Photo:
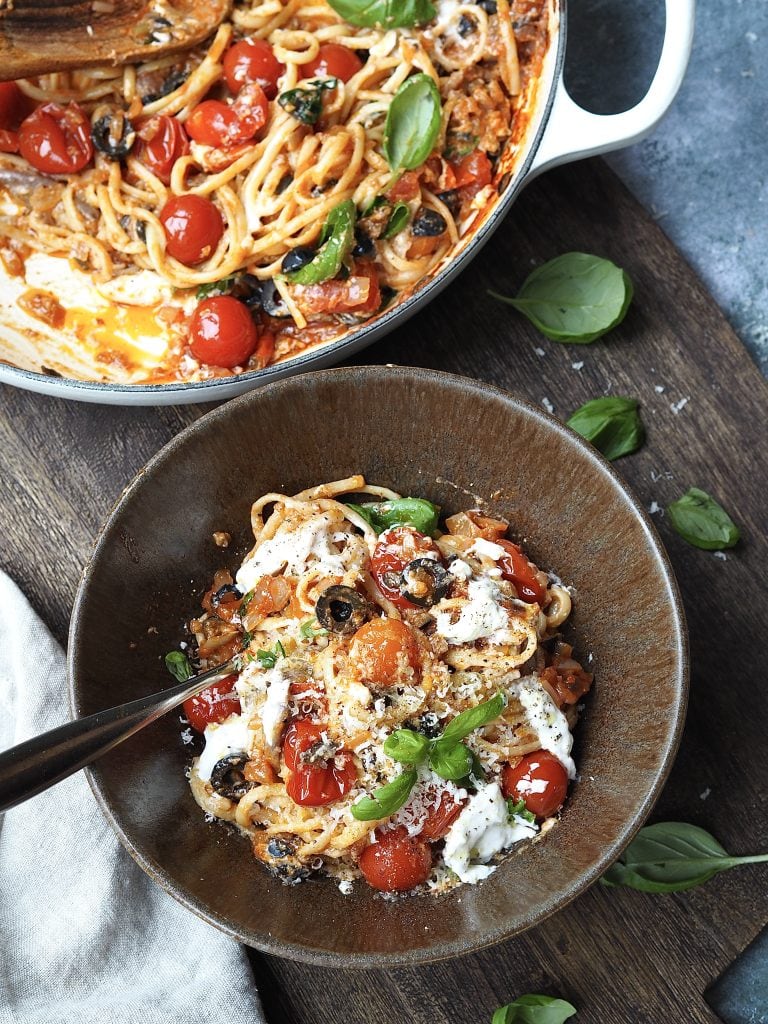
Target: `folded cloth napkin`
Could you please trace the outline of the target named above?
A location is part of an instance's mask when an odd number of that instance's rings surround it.
[[[81,772],[0,817],[0,1024],[197,1024],[209,1020],[226,1020],[228,1024],[263,1024],[264,1019],[244,949],[181,907],[134,864],[104,820]],[[67,721],[66,672],[64,654],[16,586],[0,571],[0,750]]]

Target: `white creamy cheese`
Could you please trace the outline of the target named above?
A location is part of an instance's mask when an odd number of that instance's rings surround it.
[[[560,761],[571,779],[575,778],[576,772],[575,765],[570,755],[573,739],[566,718],[535,677],[526,677],[513,684],[509,691],[519,699],[525,710],[532,729],[536,731],[541,749],[549,751]]]
[[[288,712],[288,702],[290,679],[283,675],[279,664],[264,674],[267,687],[266,698],[261,710],[262,725],[266,743],[273,749],[277,747],[281,737],[283,724]]]
[[[66,308],[81,308],[95,311],[107,308],[108,304],[95,288],[90,276],[73,268],[67,258],[51,256],[41,253],[33,253],[25,260],[25,274],[28,287],[50,292],[55,295],[60,304]]]
[[[248,727],[248,720],[243,715],[233,715],[220,724],[214,723],[207,726],[204,733],[205,741],[205,747],[197,762],[197,772],[200,779],[204,781],[210,781],[212,771],[218,761],[232,753],[243,751],[248,754],[250,749],[252,734]]]
[[[296,529],[287,525],[279,527],[274,536],[260,545],[238,570],[236,581],[240,591],[246,592],[252,589],[260,578],[285,570],[288,575],[299,576],[306,572],[310,566],[330,575],[342,576],[345,571],[343,555],[332,544],[332,520],[327,514],[315,515]]]
[[[467,552],[487,557],[494,561],[496,561],[507,553],[502,546],[481,538],[477,538]]]
[[[108,281],[95,286],[97,291],[108,300],[118,303],[134,306],[158,306],[171,300],[173,296],[173,287],[155,272],[145,269],[135,273],[131,273],[118,276]]]
[[[480,784],[449,830],[445,838],[444,859],[446,866],[456,873],[462,882],[477,882],[487,877],[495,869],[487,864],[495,854],[521,840],[535,835],[538,830],[534,823],[530,823],[517,816],[510,823],[507,804],[498,783]]]
[[[469,565],[460,558],[456,558],[448,565],[448,571],[458,579],[468,579],[473,575],[472,570]]]
[[[491,636],[495,631],[503,629],[508,624],[508,614],[499,602],[500,592],[495,584],[489,578],[481,576],[470,581],[468,587],[468,603],[461,608],[459,616],[455,621],[451,622],[451,613],[447,611],[438,611],[435,616],[436,622],[436,632],[450,643],[457,644],[471,643],[480,638]]]

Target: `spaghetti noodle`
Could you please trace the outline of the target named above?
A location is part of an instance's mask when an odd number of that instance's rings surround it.
[[[438,509],[423,499],[405,498],[356,476],[291,495],[269,493],[254,503],[251,518],[256,543],[235,574],[220,570],[203,600],[203,614],[190,623],[196,662],[202,670],[236,658],[238,672],[184,705],[192,727],[205,735],[204,751],[191,762],[190,782],[195,799],[210,816],[234,824],[251,842],[254,855],[283,880],[296,883],[317,870],[335,876],[344,887],[361,875],[378,890],[401,891],[420,887],[440,891],[490,875],[502,851],[551,827],[576,771],[570,754],[577,704],[593,682],[557,635],[570,610],[570,592],[538,570],[518,546],[505,539],[508,524],[475,510],[453,516],[438,530]]]
[[[418,286],[481,221],[503,174],[499,156],[522,141],[548,36],[548,0],[439,0],[428,21],[398,28],[356,26],[344,21],[324,0],[241,2],[205,48],[132,66],[87,69],[0,85],[0,193],[3,317],[8,328],[35,341],[63,337],[98,377],[136,383],[202,379],[255,369],[335,338]],[[391,160],[394,100],[416,77],[434,82],[437,114],[427,151],[398,165]],[[320,260],[331,221],[344,203],[350,203],[351,227],[332,270]],[[227,303],[205,308],[209,319],[201,326],[200,306],[222,297],[247,305],[255,328],[233,344]]]

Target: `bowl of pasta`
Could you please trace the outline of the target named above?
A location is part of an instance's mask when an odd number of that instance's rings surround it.
[[[102,811],[139,864],[188,908],[231,935],[268,952],[327,965],[394,966],[454,955],[498,941],[539,922],[595,882],[644,821],[670,769],[683,725],[687,690],[686,631],[677,587],[652,524],[608,464],[566,427],[524,402],[485,384],[427,370],[366,367],[331,370],[291,378],[222,406],[177,436],[126,489],[98,540],[75,601],[69,647],[71,701],[78,716],[127,701],[208,668],[231,664],[226,677],[105,756],[88,774]],[[386,432],[370,409],[388,408]]]
[[[490,237],[527,181],[554,164],[627,145],[649,132],[669,107],[683,77],[691,44],[694,0],[666,0],[667,29],[658,69],[645,99],[630,111],[610,117],[590,114],[572,102],[563,84],[567,0],[418,0],[398,5],[385,0],[242,1],[210,40],[191,51],[123,67],[95,67],[0,84],[0,382],[79,400],[123,404],[173,404],[220,400],[289,374],[341,361],[395,327],[441,291]],[[162,43],[164,28],[160,21],[152,30]]]

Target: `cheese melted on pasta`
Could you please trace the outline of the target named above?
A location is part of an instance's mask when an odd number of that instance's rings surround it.
[[[490,875],[501,851],[550,827],[576,769],[570,754],[577,703],[593,682],[557,634],[572,609],[570,591],[541,572],[505,536],[508,524],[475,510],[449,517],[443,531],[435,529],[438,509],[419,499],[407,499],[356,476],[289,496],[271,492],[254,503],[251,516],[256,543],[233,577],[220,570],[203,601],[204,613],[189,624],[201,670],[235,658],[239,671],[216,693],[202,694],[189,720],[204,733],[205,749],[192,762],[189,778],[194,798],[209,815],[235,825],[250,839],[254,855],[283,880],[296,883],[315,871],[335,876],[344,892],[358,876],[386,891],[420,888],[440,891]],[[435,754],[450,723],[465,722],[471,712],[476,726],[461,733],[469,770],[448,770]],[[418,749],[418,757],[391,756],[393,736]],[[542,760],[554,771],[555,790],[535,766]],[[513,787],[512,777],[530,763],[534,768]],[[394,783],[404,789],[393,805],[387,796]]]

